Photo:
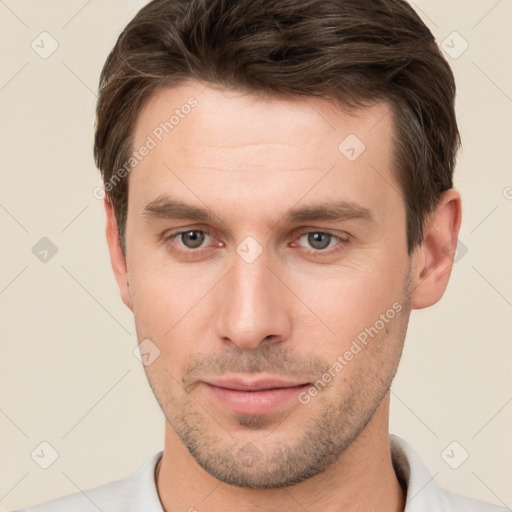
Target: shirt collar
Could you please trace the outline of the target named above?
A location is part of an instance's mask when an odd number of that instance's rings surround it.
[[[156,486],[155,473],[157,465],[163,455],[163,450],[155,454],[133,475],[132,479],[126,500],[129,512],[139,512],[143,510],[146,512],[163,512]]]
[[[438,494],[439,488],[433,477],[424,465],[417,454],[408,443],[401,438],[393,434],[389,435],[390,440],[391,456],[396,475],[406,493],[406,504],[404,512],[413,512],[417,510],[423,510],[427,503],[433,508],[432,498],[432,494]]]

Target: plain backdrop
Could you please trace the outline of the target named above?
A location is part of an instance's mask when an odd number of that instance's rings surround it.
[[[1,0],[0,5],[1,34],[0,77],[1,161],[0,218],[1,232],[0,305],[1,317],[0,394],[0,508],[5,511],[95,486],[133,474],[152,455],[163,447],[164,418],[149,388],[140,362],[132,355],[137,343],[132,315],[121,302],[111,269],[104,234],[104,215],[101,203],[91,193],[101,182],[92,158],[94,113],[98,78],[105,59],[123,27],[145,2],[131,0]],[[512,164],[512,0],[448,1],[419,0],[413,4],[444,49],[455,74],[458,88],[457,111],[463,143],[454,180],[463,197],[463,220],[456,262],[446,296],[431,309],[413,312],[402,362],[392,389],[391,431],[405,438],[415,448],[439,484],[479,499],[512,506],[512,340],[512,250],[511,246]],[[42,450],[58,457],[47,469],[41,468],[36,455]],[[457,469],[452,468],[468,455]]]

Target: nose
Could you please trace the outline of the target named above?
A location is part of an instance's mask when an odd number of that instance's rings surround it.
[[[277,276],[278,272],[270,268],[264,251],[256,260],[250,264],[235,254],[233,267],[224,278],[218,290],[219,296],[219,307],[216,317],[216,335],[226,343],[231,343],[243,350],[255,350],[261,343],[272,344],[283,342],[290,337],[292,328],[290,292]]]

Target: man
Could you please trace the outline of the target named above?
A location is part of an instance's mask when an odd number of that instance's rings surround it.
[[[122,33],[101,72],[94,156],[104,179],[107,238],[113,270],[124,302],[133,312],[144,366],[150,385],[166,417],[165,446],[132,477],[26,509],[30,511],[303,511],[487,511],[503,509],[440,489],[407,442],[388,433],[390,387],[399,362],[411,310],[433,306],[442,296],[449,280],[461,219],[460,196],[451,183],[459,137],[454,110],[455,87],[452,72],[436,46],[432,35],[408,4],[399,0],[256,0],[155,0],[140,11]]]

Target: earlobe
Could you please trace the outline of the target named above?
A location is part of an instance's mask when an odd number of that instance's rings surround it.
[[[106,216],[106,237],[109,250],[111,263],[115,278],[119,288],[123,302],[132,311],[131,297],[129,290],[126,260],[122,251],[118,233],[117,222],[113,207],[109,199],[105,197],[103,202]]]
[[[454,189],[450,189],[442,194],[436,209],[430,217],[425,229],[423,243],[413,254],[413,277],[410,295],[412,309],[421,309],[431,306],[440,300],[446,289],[453,265],[461,222],[461,203],[460,194]]]

